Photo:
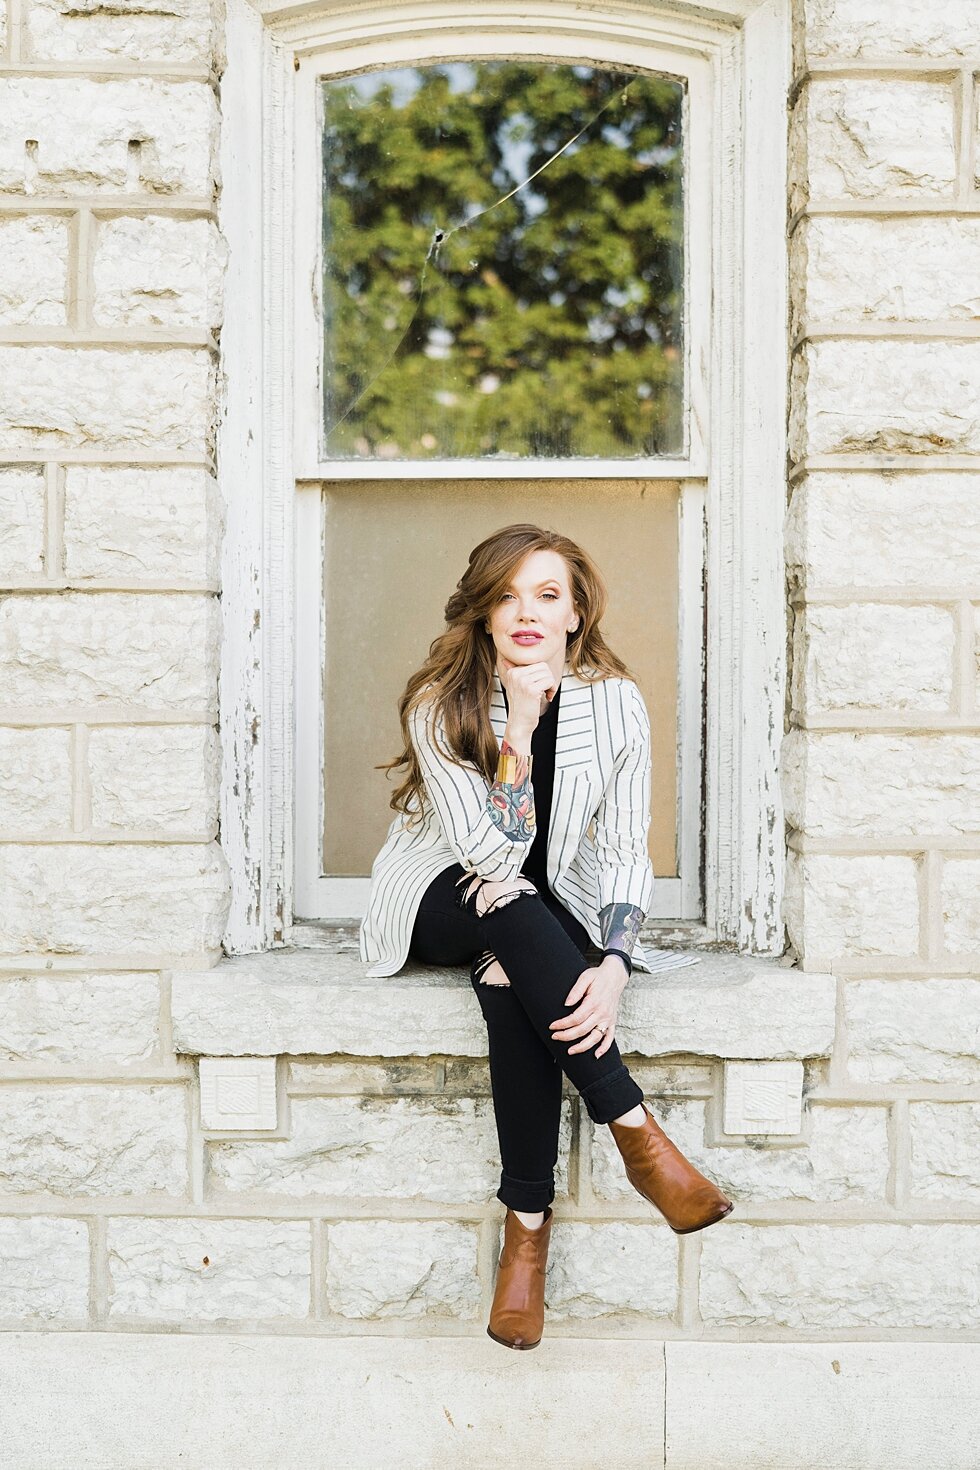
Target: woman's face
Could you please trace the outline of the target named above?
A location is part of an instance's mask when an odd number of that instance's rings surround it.
[[[500,597],[488,621],[499,658],[505,660],[504,666],[548,662],[556,676],[560,677],[564,667],[567,637],[578,625],[579,616],[573,604],[568,566],[562,556],[552,550],[536,550],[527,554],[514,573],[510,585]]]

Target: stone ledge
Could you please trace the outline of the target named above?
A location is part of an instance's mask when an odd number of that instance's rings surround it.
[[[339,931],[333,944],[312,948],[286,948],[223,959],[209,971],[171,971],[174,1046],[177,1053],[209,1056],[342,1054],[362,1057],[451,1056],[486,1057],[486,1030],[466,971],[408,964],[396,977],[368,978],[348,931]],[[682,1054],[720,1058],[788,1060],[830,1056],[834,1036],[836,985],[833,975],[800,971],[769,958],[701,952],[694,963],[658,974],[634,973],[623,996],[617,1040],[623,1053],[652,1057]]]

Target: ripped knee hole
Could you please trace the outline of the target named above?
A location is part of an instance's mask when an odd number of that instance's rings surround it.
[[[510,986],[510,982],[492,951],[487,950],[482,952],[474,963],[473,974],[476,980],[487,985],[501,987]]]
[[[509,987],[511,983],[497,960],[479,976],[480,983],[493,987]]]
[[[482,917],[522,897],[538,895],[538,889],[528,880],[519,877],[515,882],[519,886],[508,887],[488,899],[486,895],[486,887],[491,880],[477,879],[465,892],[466,900],[476,891],[476,907],[478,915]],[[498,885],[490,883],[494,888]]]

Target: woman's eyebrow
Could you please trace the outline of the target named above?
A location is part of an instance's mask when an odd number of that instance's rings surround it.
[[[561,588],[561,585],[557,579],[549,578],[536,585],[538,590],[546,586],[551,585]],[[505,589],[506,590],[513,590],[515,585],[514,583],[509,583]]]

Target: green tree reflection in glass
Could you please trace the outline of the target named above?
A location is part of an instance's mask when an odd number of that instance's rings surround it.
[[[323,188],[324,452],[330,458],[372,459],[636,457],[676,455],[683,447],[682,253],[683,85],[679,80],[583,65],[492,61],[395,69],[322,83]]]

